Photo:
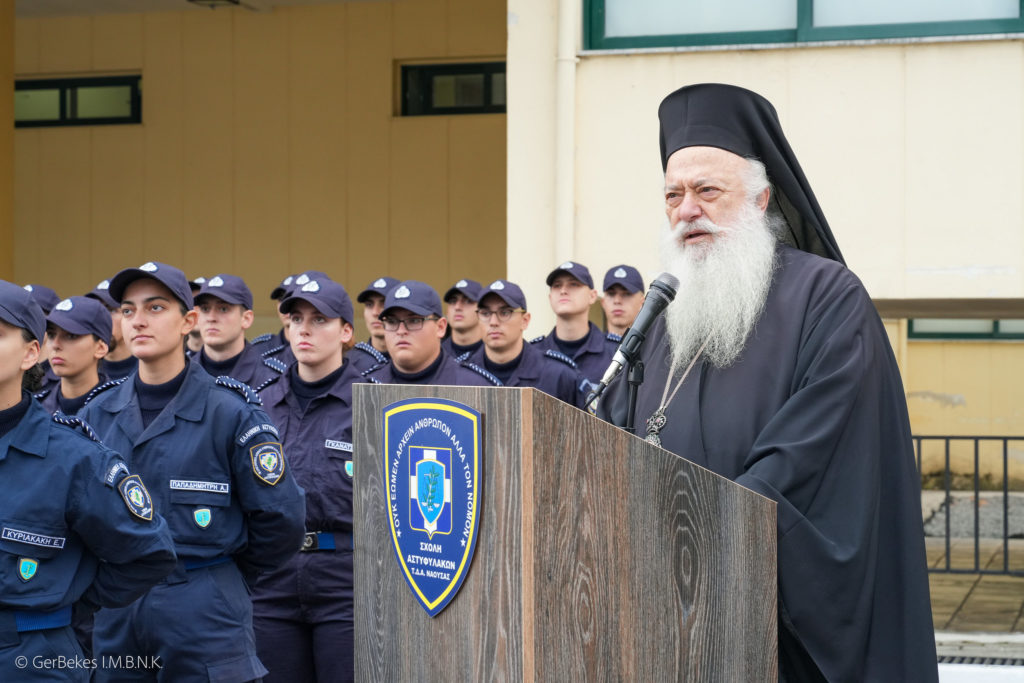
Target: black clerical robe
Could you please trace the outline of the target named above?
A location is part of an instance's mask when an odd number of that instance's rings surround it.
[[[699,361],[666,410],[668,421],[661,433],[663,447],[778,502],[778,552],[780,677],[784,680],[816,680],[815,665],[828,681],[936,681],[937,669],[920,507],[920,481],[914,462],[906,404],[899,372],[882,323],[861,282],[841,264],[780,245],[779,264],[762,316],[738,361],[722,371]],[[669,373],[669,347],[663,319],[642,348],[647,377],[637,396],[636,433],[645,435],[647,418],[658,408]],[[625,424],[627,372],[622,372],[600,401],[599,414],[619,425]],[[678,371],[671,379],[670,393],[680,375]]]

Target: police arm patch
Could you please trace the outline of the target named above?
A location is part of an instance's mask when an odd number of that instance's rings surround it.
[[[284,477],[285,466],[281,444],[277,442],[265,442],[253,446],[249,449],[253,471],[256,477],[267,484],[272,486],[277,484]]]
[[[118,489],[130,512],[137,517],[146,521],[152,521],[154,513],[153,501],[138,474],[126,476],[118,485]]]

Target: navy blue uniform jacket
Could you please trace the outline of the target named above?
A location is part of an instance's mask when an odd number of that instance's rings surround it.
[[[936,681],[937,671],[920,506],[920,481],[915,465],[905,398],[898,369],[884,327],[867,293],[857,277],[841,264],[781,245],[778,268],[761,317],[738,361],[726,369],[697,364],[666,411],[668,421],[661,434],[663,447],[777,502],[780,672],[790,680],[800,680],[801,659],[809,656],[829,681]],[[637,434],[646,434],[645,421],[659,406],[669,372],[670,354],[663,318],[641,349],[647,377],[639,392],[636,415]],[[600,400],[598,413],[619,425],[625,424],[627,377],[623,371]]]
[[[586,340],[572,357],[581,375],[594,385],[598,384],[611,362],[613,356],[621,341],[617,335],[602,332],[594,323],[590,321],[588,334]],[[542,351],[552,350],[562,352],[555,340],[554,328],[548,335],[531,341],[532,345]]]
[[[436,359],[432,368],[418,374],[414,380],[410,381],[394,373],[394,363],[389,363],[364,374],[364,381],[372,383],[459,386],[501,386],[500,382],[489,373],[477,366],[470,367],[455,361],[442,350],[440,354],[440,363]]]
[[[248,579],[281,565],[298,550],[303,540],[305,511],[302,492],[283,459],[278,432],[264,411],[234,390],[217,384],[199,365],[189,364],[181,390],[144,431],[133,376],[92,399],[79,414],[93,427],[105,443],[123,453],[131,471],[141,474],[154,500],[156,510],[166,518],[180,559],[207,560],[226,555],[233,557]],[[272,484],[264,479],[275,479],[262,469],[260,455],[269,453],[282,459],[283,474]],[[211,517],[204,528],[198,524],[194,514],[207,508]]]
[[[525,342],[519,365],[503,385],[509,387],[533,387],[578,408],[583,407],[589,388],[584,386],[582,376],[570,365],[564,361],[550,357],[533,345]],[[479,367],[485,367],[485,350],[482,346],[465,360]],[[567,359],[561,352],[556,352]]]

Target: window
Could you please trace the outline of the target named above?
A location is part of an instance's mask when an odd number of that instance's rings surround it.
[[[505,113],[505,62],[467,64],[403,65],[401,69],[402,91],[401,116],[497,113]]]
[[[1018,319],[988,320],[978,319],[913,319],[909,321],[908,339],[1024,339],[1024,320]]]
[[[887,0],[720,0],[712,3],[699,0],[584,0],[586,22],[585,45],[586,49],[605,49],[778,43],[1024,32],[1021,0],[904,0],[898,2]]]
[[[14,104],[15,127],[75,126],[141,123],[141,109],[140,76],[25,80],[20,80],[15,83]]]

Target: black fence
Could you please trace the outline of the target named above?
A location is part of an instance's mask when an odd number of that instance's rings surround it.
[[[944,495],[925,522],[925,536],[944,541],[944,558],[929,569],[933,572],[1012,575],[1024,577],[1024,539],[1024,519],[1024,478],[1010,464],[1021,460],[1019,467],[1024,472],[1024,437],[990,436],[914,436],[915,453],[923,484],[922,496],[926,500]],[[963,550],[965,544],[969,546],[966,555]],[[1016,557],[1012,557],[1011,550],[1016,550]]]

